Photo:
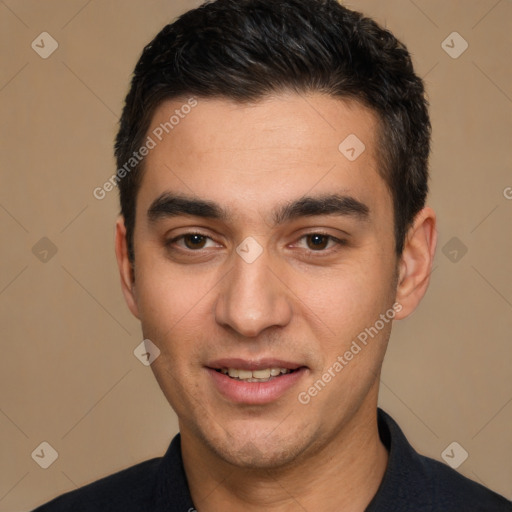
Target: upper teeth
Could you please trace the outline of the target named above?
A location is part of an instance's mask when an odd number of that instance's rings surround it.
[[[274,368],[270,368],[250,371],[250,370],[237,369],[233,368],[225,369],[221,369],[221,373],[228,375],[233,378],[237,378],[241,380],[255,381],[251,379],[262,380],[267,379],[283,374],[290,373],[292,370],[285,368],[280,368],[276,367]]]

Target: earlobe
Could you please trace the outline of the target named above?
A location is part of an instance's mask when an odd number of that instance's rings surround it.
[[[397,320],[408,317],[416,308],[426,293],[430,279],[437,241],[436,218],[435,212],[429,207],[425,207],[416,216],[413,224],[408,232],[399,264],[399,272],[396,299],[402,306],[402,310],[396,316]]]
[[[120,274],[122,291],[128,306],[133,315],[139,319],[139,315],[136,297],[136,290],[134,278],[134,272],[132,263],[129,258],[126,236],[126,230],[123,217],[121,215],[116,222],[115,247],[116,257]]]

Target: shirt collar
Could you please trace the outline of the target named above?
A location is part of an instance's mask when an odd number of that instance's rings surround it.
[[[154,495],[154,501],[152,509],[156,512],[193,512],[195,510],[190,493],[184,469],[181,453],[181,439],[180,434],[177,434],[172,441],[167,451],[162,460],[158,474]]]
[[[421,456],[412,448],[399,426],[384,410],[378,409],[378,429],[381,440],[388,451],[388,461],[386,471],[376,494],[364,512],[375,512],[389,509],[390,504],[393,504],[393,509],[397,512],[414,508],[415,512],[432,511],[432,484],[429,478],[428,472],[424,466]],[[420,488],[422,496],[417,496]]]

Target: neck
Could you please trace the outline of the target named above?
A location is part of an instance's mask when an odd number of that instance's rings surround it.
[[[208,448],[196,442],[186,430],[181,434],[183,460],[192,498],[198,512],[211,512],[220,510],[232,512],[242,509],[249,512],[265,510],[276,512],[288,512],[302,510],[312,510],[356,512],[363,512],[377,491],[386,469],[388,454],[379,437],[376,416],[376,403],[369,406],[363,405],[349,422],[321,447],[315,447],[312,454],[302,457],[290,466],[273,469],[246,469],[234,466],[222,460]]]

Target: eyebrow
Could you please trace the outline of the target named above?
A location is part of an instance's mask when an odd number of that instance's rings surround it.
[[[335,194],[318,196],[306,196],[277,208],[273,213],[273,222],[277,225],[303,217],[327,215],[348,216],[364,221],[368,220],[370,213],[370,207],[351,196]],[[222,220],[228,220],[231,216],[227,211],[215,202],[192,197],[164,193],[153,202],[147,211],[148,219],[153,223],[164,218],[170,218],[180,216],[193,216],[207,219]]]

